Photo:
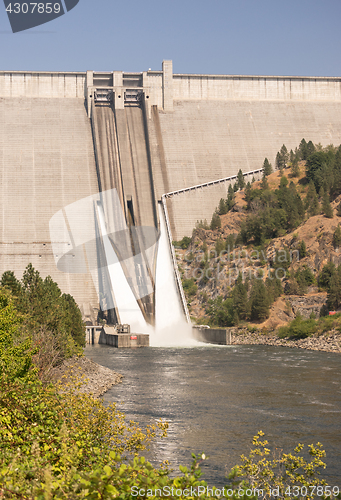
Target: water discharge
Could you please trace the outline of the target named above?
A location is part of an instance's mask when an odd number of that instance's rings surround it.
[[[148,328],[146,322],[129,285],[124,274],[122,267],[110,242],[106,230],[104,216],[102,205],[98,202],[97,207],[99,221],[106,258],[108,265],[108,270],[112,288],[121,323],[130,324],[133,332],[140,333],[148,333]]]
[[[155,290],[155,327],[147,324],[129,285],[118,258],[110,242],[106,229],[104,213],[101,203],[97,203],[97,208],[104,249],[112,288],[121,323],[128,323],[131,327],[131,331],[135,333],[150,333],[150,346],[190,346],[199,344],[192,337],[192,327],[186,320],[177,288],[166,226],[164,213],[161,205],[159,205],[160,233],[156,265]]]
[[[165,218],[161,204],[159,204],[160,235],[156,269],[156,281],[155,302],[156,306],[155,317],[155,327],[154,331],[150,336],[150,346],[176,346],[196,344],[191,334],[192,329],[190,324],[186,321],[176,284],[174,271],[167,233]]]

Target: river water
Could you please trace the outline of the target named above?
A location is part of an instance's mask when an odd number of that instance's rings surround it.
[[[323,475],[331,486],[341,486],[341,357],[337,354],[280,347],[260,346],[210,346],[187,348],[116,349],[103,345],[87,346],[85,353],[87,357],[122,374],[124,378],[122,383],[110,389],[103,397],[105,402],[122,402],[121,408],[127,416],[145,426],[160,418],[167,420],[170,425],[168,437],[156,442],[149,455],[157,466],[162,460],[168,459],[176,470],[179,464],[191,465],[191,454],[204,452],[210,457],[203,465],[204,478],[211,485],[224,486],[226,472],[239,462],[241,453],[248,454],[253,436],[260,430],[264,432],[271,448],[279,448],[289,453],[298,442],[306,444],[321,442],[327,453],[327,468]]]

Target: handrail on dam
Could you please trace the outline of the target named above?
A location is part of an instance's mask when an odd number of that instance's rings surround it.
[[[162,196],[166,198],[169,198],[176,195],[194,190],[201,188],[223,183],[237,179],[237,175],[236,175],[216,180],[196,185],[170,192],[166,193]],[[261,173],[263,170],[263,168],[255,170],[254,170],[243,173],[244,177]]]
[[[188,323],[191,323],[190,317],[185,296],[183,289],[174,249],[172,241],[172,236],[170,223],[168,214],[168,210],[166,204],[166,200],[177,194],[183,193],[200,188],[206,187],[225,182],[232,181],[238,177],[235,175],[229,177],[216,180],[182,189],[163,194],[161,197],[161,202],[165,218],[166,226],[167,230],[167,234],[171,251],[171,255],[173,266],[175,278],[179,293],[181,299],[184,312]],[[251,175],[260,174],[263,170],[263,168],[254,170],[243,173],[244,177]]]

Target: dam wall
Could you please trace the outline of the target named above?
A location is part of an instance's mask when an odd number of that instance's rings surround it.
[[[120,195],[124,213],[130,210],[137,224],[157,227],[156,205],[165,193],[180,192],[166,198],[172,237],[177,240],[192,233],[196,221],[205,219],[209,222],[220,198],[225,196],[230,180],[210,185],[210,181],[234,177],[240,168],[244,173],[261,169],[265,156],[274,165],[276,154],[284,143],[289,150],[297,147],[303,138],[324,145],[341,145],[341,77],[242,76],[230,75],[173,75],[172,61],[164,61],[161,70],[130,73],[120,71],[52,72],[0,71],[0,174],[2,194],[0,201],[0,274],[11,268],[20,278],[29,261],[45,276],[51,275],[63,292],[72,294],[82,309],[84,318],[95,324],[98,310],[98,296],[90,274],[64,274],[56,268],[49,233],[49,220],[58,211],[70,204],[105,189],[125,186]],[[90,118],[96,91],[104,89],[110,96],[112,109],[97,110],[96,126],[92,131]],[[143,101],[143,110],[125,105],[132,91],[140,94]],[[108,155],[100,158],[95,155],[96,144]],[[199,186],[187,192],[183,190],[193,186]]]
[[[59,210],[69,204],[87,196],[98,192],[98,188],[91,130],[82,99],[74,98],[17,98],[0,97],[0,173],[1,185],[0,208],[0,276],[4,271],[11,270],[21,279],[25,267],[31,262],[44,278],[49,275],[58,283],[63,293],[69,293],[74,296],[82,311],[84,317],[93,322],[97,319],[98,300],[91,274],[66,274],[56,268],[49,230],[49,219]]]

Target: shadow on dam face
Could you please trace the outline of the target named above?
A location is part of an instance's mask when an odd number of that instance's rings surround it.
[[[118,323],[139,323],[143,328],[147,324],[154,324],[155,312],[155,284],[156,262],[160,232],[154,227],[127,226],[117,190],[112,189],[82,199],[67,206],[57,212],[50,220],[50,235],[56,267],[64,273],[91,273],[102,311],[115,310]]]

